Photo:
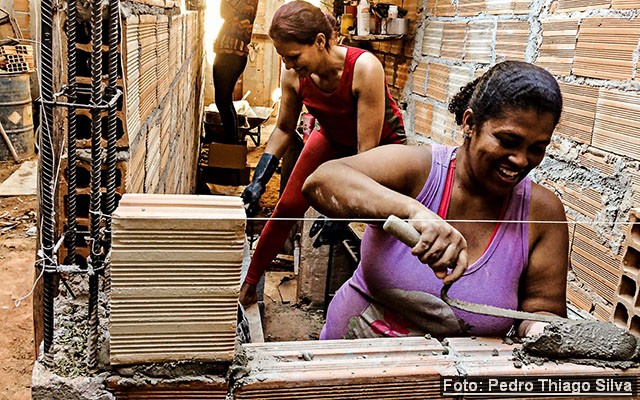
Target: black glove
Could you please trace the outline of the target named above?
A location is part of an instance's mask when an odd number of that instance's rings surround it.
[[[267,183],[270,180],[279,164],[279,159],[274,155],[267,153],[263,153],[255,169],[251,183],[244,189],[241,195],[248,216],[250,217],[256,215],[260,209],[259,201],[261,196],[265,192]]]
[[[309,236],[313,237],[317,235],[313,243],[313,248],[318,248],[323,245],[328,244],[336,244],[341,242],[349,237],[349,232],[348,221],[335,221],[329,220],[324,216],[320,216],[315,220],[310,229]]]

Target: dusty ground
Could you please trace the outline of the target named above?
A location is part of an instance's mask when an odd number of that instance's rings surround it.
[[[31,399],[30,386],[32,365],[34,358],[32,309],[32,298],[28,297],[16,307],[15,301],[29,292],[34,278],[34,270],[36,239],[34,235],[27,235],[27,230],[35,225],[36,209],[36,196],[23,196],[21,197],[0,197],[0,270],[2,282],[0,286],[0,323],[2,330],[0,337],[0,400],[22,400]],[[0,183],[9,176],[20,166],[11,162],[0,162]]]

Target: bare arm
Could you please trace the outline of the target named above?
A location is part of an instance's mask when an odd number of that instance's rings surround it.
[[[551,314],[566,317],[566,285],[567,279],[569,238],[564,209],[562,203],[551,191],[537,184],[532,184],[530,220],[535,221],[556,221],[560,223],[530,223],[529,258],[529,264],[521,279],[520,288],[520,308],[524,311]],[[519,329],[519,335],[524,336],[539,333],[545,324],[528,321],[523,321]]]
[[[365,219],[376,219],[382,222],[391,214],[407,220],[421,234],[419,243],[411,250],[413,254],[433,269],[436,275],[446,283],[450,283],[462,276],[467,266],[466,241],[458,231],[415,199],[420,192],[430,172],[431,164],[431,146],[386,145],[354,156],[326,162],[322,165],[305,181],[302,192],[314,208],[330,217]],[[449,274],[447,268],[454,269]]]
[[[265,149],[265,153],[273,154],[278,158],[282,157],[294,138],[298,118],[302,108],[302,103],[298,93],[299,83],[297,74],[292,70],[283,69],[281,82],[282,90],[282,98],[278,115],[276,126],[271,134]]]
[[[376,57],[369,53],[364,53],[357,60],[354,67],[354,75],[352,89],[357,99],[357,123],[358,153],[366,151],[379,145],[384,119],[385,95],[385,79],[384,70],[380,62]]]

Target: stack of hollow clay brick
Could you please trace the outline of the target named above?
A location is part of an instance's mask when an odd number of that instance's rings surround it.
[[[29,72],[35,70],[33,47],[30,45],[6,45],[4,46],[0,46],[0,69],[10,73],[16,73]]]
[[[621,281],[618,287],[617,300],[613,317],[613,322],[622,327],[628,329],[636,335],[640,335],[640,295],[639,291],[640,267],[640,208],[635,208],[630,211],[629,226],[626,237],[625,249],[622,261],[622,272]]]
[[[110,343],[110,359],[112,364],[187,361],[232,361],[236,335],[237,301],[245,242],[244,236],[246,217],[240,198],[220,196],[131,194],[125,194],[113,215],[112,226]]]

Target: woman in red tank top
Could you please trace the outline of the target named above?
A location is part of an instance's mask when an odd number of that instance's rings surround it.
[[[270,220],[265,225],[240,292],[240,301],[244,306],[257,302],[256,286],[266,268],[281,249],[297,219],[303,217],[309,205],[302,195],[301,188],[306,178],[324,162],[366,151],[382,144],[405,143],[406,139],[401,114],[387,87],[383,67],[374,55],[359,49],[334,45],[335,19],[309,3],[297,0],[281,6],[274,15],[269,33],[285,67],[281,77],[282,98],[276,126],[256,167],[251,184],[243,191],[242,196],[249,217],[255,215],[260,208],[259,201],[283,154],[295,138],[297,123],[303,104],[320,123],[321,129],[309,137]]]

